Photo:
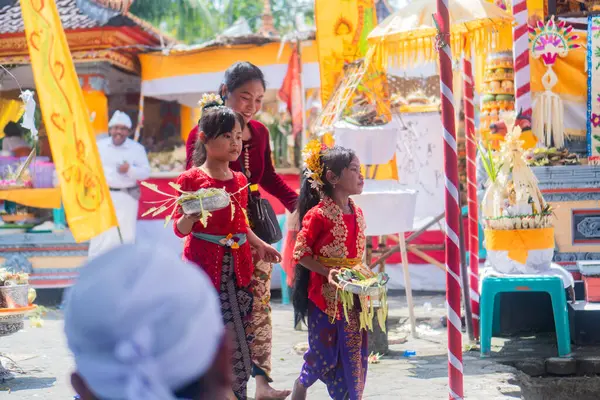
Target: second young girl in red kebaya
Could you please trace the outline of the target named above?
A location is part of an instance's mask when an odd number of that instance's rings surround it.
[[[184,258],[197,264],[208,274],[219,294],[224,322],[234,340],[234,350],[233,354],[234,376],[233,393],[238,400],[247,399],[246,388],[252,369],[252,361],[248,343],[250,339],[246,333],[251,314],[253,297],[249,287],[254,269],[251,248],[255,249],[256,257],[270,263],[280,262],[281,256],[275,249],[261,240],[249,229],[245,212],[248,200],[247,178],[243,173],[231,171],[229,163],[238,159],[242,150],[242,130],[243,118],[232,110],[216,102],[205,105],[199,125],[199,132],[194,159],[194,167],[181,174],[177,181],[182,191],[193,192],[203,188],[216,188],[226,190],[230,196],[230,205],[223,209],[212,211],[206,222],[200,221],[200,215],[186,215],[179,210],[175,217],[175,233],[181,237],[185,237]]]
[[[304,150],[305,172],[306,179],[302,185],[297,211],[303,224],[295,245],[294,259],[297,263],[293,297],[294,308],[307,323],[309,348],[304,357],[305,362],[295,385],[291,400],[305,400],[309,389],[318,379],[325,383],[331,398],[337,400],[361,400],[364,389],[367,371],[367,331],[360,329],[359,308],[349,309],[345,320],[340,300],[335,276],[340,268],[360,268],[366,244],[364,219],[361,209],[349,198],[362,192],[364,181],[361,171],[360,162],[352,150],[337,146],[330,148],[323,146],[317,141],[311,141]]]

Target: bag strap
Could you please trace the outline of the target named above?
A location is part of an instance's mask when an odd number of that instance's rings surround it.
[[[246,176],[246,171],[243,160],[241,155],[238,159],[238,161],[240,165],[241,172]],[[260,197],[260,194],[259,196],[255,196],[250,188],[252,186],[251,182],[247,182],[249,183],[248,189],[249,201],[254,197]],[[255,133],[253,128],[250,123],[247,126],[251,133],[251,135],[255,135]],[[248,152],[249,148],[244,148],[246,149],[242,151],[244,151]],[[243,144],[243,148],[245,147]]]
[[[241,169],[241,171],[246,177],[246,171],[241,155],[238,159],[239,164]],[[253,196],[252,191],[250,188],[251,184],[252,183],[248,182],[250,185],[249,184],[248,189],[249,201],[252,196]],[[244,151],[248,151],[247,149]]]

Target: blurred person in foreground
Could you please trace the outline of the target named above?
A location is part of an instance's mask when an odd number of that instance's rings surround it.
[[[232,376],[230,345],[224,329],[217,295],[203,271],[182,261],[176,253],[159,246],[123,245],[103,254],[89,262],[81,271],[78,281],[68,295],[65,313],[65,331],[69,347],[74,355],[76,370],[71,377],[71,384],[82,400],[172,400],[177,399],[200,400],[223,400],[231,393]]]

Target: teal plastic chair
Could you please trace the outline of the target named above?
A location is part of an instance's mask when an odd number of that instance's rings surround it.
[[[499,330],[500,309],[499,302],[496,298],[498,294],[508,292],[520,292],[524,291],[535,292],[547,292],[551,298],[555,324],[558,352],[559,357],[567,357],[571,352],[571,344],[567,303],[563,282],[559,277],[549,276],[541,276],[537,277],[529,276],[513,276],[509,277],[485,277],[482,282],[480,302],[480,340],[482,357],[490,355],[492,333]]]
[[[487,252],[485,248],[484,247],[484,232],[482,226],[482,224],[478,224],[478,230],[479,248],[479,252],[478,252],[480,260],[485,259],[487,256]],[[463,217],[467,217],[468,215],[468,206],[464,206],[461,210],[461,213]],[[466,250],[466,259],[467,265],[469,265],[470,259],[470,252]]]

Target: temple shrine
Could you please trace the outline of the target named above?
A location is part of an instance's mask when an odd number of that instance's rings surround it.
[[[141,67],[136,55],[141,52],[175,44],[175,40],[161,33],[155,27],[130,13],[131,0],[57,0],[56,4],[76,68],[89,112],[97,135],[107,134],[109,116],[117,109],[127,112],[137,125],[141,78]],[[28,207],[24,213],[2,214],[3,222],[0,228],[0,263],[10,268],[29,273],[31,285],[36,288],[60,288],[69,286],[76,275],[76,269],[86,259],[88,244],[75,242],[68,229],[64,227],[64,213],[61,209],[60,190],[53,186],[51,176],[44,185],[39,178],[39,184],[30,189],[4,190],[2,198]],[[0,132],[8,122],[20,119],[19,107],[9,107],[19,100],[20,91],[30,89],[35,93],[35,88],[19,1],[13,0],[0,0],[0,64],[6,69],[0,69]],[[35,163],[49,164],[51,156],[41,117],[37,117],[40,151]],[[55,226],[47,230],[30,230],[43,221],[49,222],[54,221]],[[43,167],[34,167],[36,175],[41,174]],[[35,214],[31,214],[31,209],[35,209]]]

